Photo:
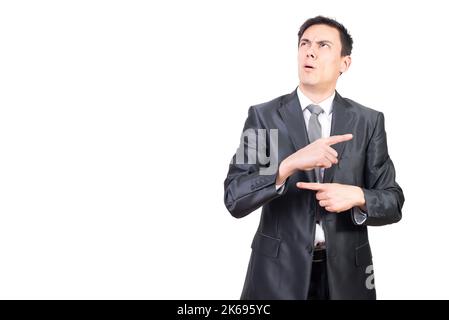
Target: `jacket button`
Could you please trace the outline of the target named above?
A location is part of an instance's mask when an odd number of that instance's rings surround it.
[[[313,247],[310,245],[308,245],[307,248],[306,248],[310,255],[311,254],[313,253]]]

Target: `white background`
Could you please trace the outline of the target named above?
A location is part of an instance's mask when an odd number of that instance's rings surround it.
[[[354,39],[353,64],[337,85],[340,94],[385,113],[389,147],[406,200],[403,210],[403,220],[398,224],[370,229],[378,299],[447,299],[448,240],[447,141],[449,50],[447,36],[449,25],[443,1],[180,1],[5,1],[0,3],[0,299],[236,299],[240,296],[250,252],[250,245],[260,217],[259,210],[240,220],[232,218],[223,204],[223,184],[231,157],[236,150],[249,106],[292,92],[298,83],[296,62],[297,30],[306,19],[319,14],[335,18],[347,26]]]

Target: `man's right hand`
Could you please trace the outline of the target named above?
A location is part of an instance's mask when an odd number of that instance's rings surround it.
[[[319,139],[292,154],[281,162],[279,169],[278,176],[276,180],[276,185],[280,185],[284,183],[286,179],[290,176],[297,170],[308,171],[317,167],[322,168],[329,168],[338,162],[336,150],[329,146],[342,142],[348,141],[353,138],[353,134],[345,134],[343,135],[337,135]]]

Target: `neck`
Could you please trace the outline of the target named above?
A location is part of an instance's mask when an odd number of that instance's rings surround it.
[[[304,94],[306,96],[312,101],[315,103],[319,103],[326,99],[327,98],[332,95],[335,90],[335,85],[330,87],[322,88],[321,88],[314,86],[309,86],[305,85],[302,83],[300,83],[299,86],[300,89]]]

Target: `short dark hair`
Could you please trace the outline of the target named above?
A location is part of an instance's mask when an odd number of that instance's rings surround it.
[[[351,36],[345,27],[340,23],[333,19],[322,16],[316,16],[305,21],[300,28],[298,35],[298,46],[299,48],[300,41],[302,36],[307,29],[312,26],[322,24],[335,28],[339,31],[340,39],[342,45],[341,56],[346,56],[351,54],[352,50],[353,40]]]

